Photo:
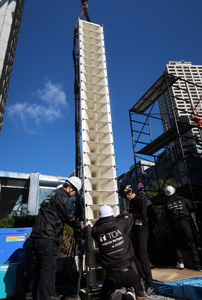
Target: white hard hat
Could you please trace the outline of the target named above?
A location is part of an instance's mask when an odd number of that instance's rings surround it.
[[[114,214],[113,210],[110,206],[106,205],[103,205],[105,206],[100,207],[99,212],[99,218],[103,218],[107,217],[115,215]]]
[[[166,185],[165,191],[165,195],[168,196],[172,196],[175,192],[175,188],[173,186],[169,185],[167,187]]]
[[[60,184],[55,188],[58,189],[60,188],[63,187],[63,184]]]
[[[75,176],[73,176],[66,179],[66,181],[70,183],[75,189],[76,187],[77,192],[80,193],[80,191],[82,184],[81,180],[77,177]]]

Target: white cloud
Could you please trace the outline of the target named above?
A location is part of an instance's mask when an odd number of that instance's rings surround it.
[[[36,94],[38,102],[32,103],[28,102],[16,103],[7,107],[7,113],[9,118],[14,122],[16,126],[22,127],[26,133],[31,134],[38,133],[40,128],[45,124],[53,122],[60,118],[62,118],[64,110],[68,110],[69,106],[64,92],[61,84],[54,84],[49,80],[47,80],[43,88],[37,90]]]
[[[52,84],[50,80],[47,80],[46,84],[45,82],[45,86],[43,89],[39,89],[37,92],[39,96],[44,102],[53,107],[57,107],[59,105],[63,107],[67,107],[66,95],[65,94],[62,90],[62,86],[59,84]]]

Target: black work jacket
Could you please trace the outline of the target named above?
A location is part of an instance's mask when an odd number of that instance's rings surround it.
[[[70,197],[66,190],[62,186],[62,188],[57,189],[46,197],[41,204],[41,206],[37,218],[36,222],[31,233],[31,237],[36,238],[42,238],[56,240],[54,241],[59,242],[63,231],[64,222],[74,228],[80,228],[80,224],[72,213],[70,202]]]
[[[153,227],[156,225],[158,225],[158,219],[154,210],[151,200],[149,199],[144,191],[140,191],[138,194],[140,197],[141,195],[142,199],[143,197],[147,207],[147,222],[148,226],[152,228]]]
[[[190,211],[193,211],[193,206],[191,203],[187,198],[174,194],[171,196],[167,197],[165,201],[164,202],[164,209],[166,216],[168,220],[171,224],[182,220],[189,221],[191,220]]]
[[[135,198],[131,199],[129,203],[129,211],[133,214],[135,222],[134,227],[134,229],[143,230],[148,230],[148,225],[147,208],[148,206],[146,198],[141,196],[142,195],[136,195]],[[137,225],[138,223],[142,225]]]
[[[110,216],[112,217],[103,218],[99,219],[95,224],[92,229],[92,234],[93,238],[97,241],[99,247],[100,253],[100,258],[102,267],[107,270],[121,270],[125,268],[130,266],[133,258],[134,254],[132,243],[129,236],[131,230],[134,222],[132,214],[128,213],[126,214],[121,214],[116,217]]]

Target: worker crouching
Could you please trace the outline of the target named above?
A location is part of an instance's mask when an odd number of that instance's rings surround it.
[[[134,255],[134,252],[131,240],[129,235],[134,223],[132,214],[128,213],[123,213],[116,217],[114,217],[113,209],[109,206],[105,205],[99,209],[99,218],[92,229],[92,236],[97,241],[100,253],[101,266],[106,270],[106,275],[100,293],[99,300],[109,299],[118,300],[122,298],[122,293],[120,289],[123,287],[127,288],[126,293],[126,299],[136,299],[134,294],[141,290],[141,280],[132,267],[132,263]]]

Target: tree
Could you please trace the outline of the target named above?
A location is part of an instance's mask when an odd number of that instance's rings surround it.
[[[182,185],[177,182],[177,181],[173,179],[169,179],[165,181],[162,179],[158,179],[160,180],[154,181],[150,184],[145,187],[147,196],[151,199],[152,198],[164,193],[164,190],[167,185],[171,185],[176,188]]]

